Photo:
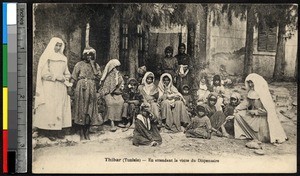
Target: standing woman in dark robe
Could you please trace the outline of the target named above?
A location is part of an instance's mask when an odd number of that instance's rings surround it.
[[[186,84],[187,85],[192,86],[191,83],[191,79],[193,72],[193,68],[192,61],[191,57],[187,54],[185,53],[186,49],[186,45],[183,43],[181,43],[178,48],[178,54],[174,57],[177,59],[179,67],[178,69],[179,74],[176,86],[182,94],[182,86]]]
[[[97,94],[96,83],[100,78],[101,74],[100,67],[95,61],[96,57],[96,51],[92,48],[86,48],[83,52],[83,61],[78,62],[75,66],[72,75],[72,79],[70,80],[74,83],[75,87],[75,100],[73,112],[74,120],[75,124],[79,125],[80,129],[79,131],[81,140],[85,139],[90,140],[89,133],[89,129],[90,125],[101,125],[103,121],[101,116],[100,118],[98,113],[97,98]]]
[[[165,48],[165,57],[160,60],[158,65],[158,69],[159,75],[162,75],[164,73],[169,73],[172,77],[173,82],[176,83],[177,78],[178,62],[176,58],[174,57],[173,56],[173,50],[172,46],[169,46]]]
[[[159,131],[157,127],[157,119],[150,111],[150,107],[143,104],[141,106],[141,111],[139,115],[138,113],[135,123],[135,128],[133,132],[133,145],[137,146],[141,145],[145,145],[156,146],[162,143],[162,139],[159,133]]]

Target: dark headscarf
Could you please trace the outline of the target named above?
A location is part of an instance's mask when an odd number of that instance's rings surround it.
[[[186,50],[186,45],[184,43],[180,43],[178,47],[178,49],[182,47],[184,47]]]
[[[215,75],[213,78],[213,85],[216,86],[221,86],[221,79],[220,75]],[[215,84],[216,79],[217,80],[219,81],[219,84]]]
[[[214,98],[217,102],[218,95],[214,92],[213,92],[209,94],[207,98],[207,102],[209,106],[210,105],[210,101],[214,96]]]
[[[169,52],[168,51],[172,53],[173,55],[173,47],[171,46],[169,46],[165,48],[165,53]]]

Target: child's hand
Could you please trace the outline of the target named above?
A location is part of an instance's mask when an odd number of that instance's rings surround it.
[[[67,89],[67,93],[69,96],[73,96],[73,92],[72,87],[68,87]]]

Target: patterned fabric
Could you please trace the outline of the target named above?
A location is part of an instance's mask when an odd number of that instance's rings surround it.
[[[100,67],[97,63],[96,66],[97,74],[94,74],[91,64],[84,61],[79,61],[75,66],[72,75],[72,79],[74,79],[76,84],[75,93],[75,97],[73,113],[73,118],[75,123],[81,125],[99,125],[103,122],[101,117],[100,119],[99,117],[97,103],[97,101],[96,78],[100,79],[101,71],[100,72]],[[86,119],[88,114],[89,120]]]
[[[103,80],[103,85],[100,89],[99,94],[100,92],[100,96],[104,97],[107,107],[107,111],[105,116],[104,121],[107,121],[108,119],[112,121],[121,121],[122,109],[124,101],[122,97],[122,92],[124,85],[124,81],[122,77],[116,69],[114,69],[115,67],[120,65],[119,61],[115,59],[109,61],[105,67],[101,80],[102,82]]]

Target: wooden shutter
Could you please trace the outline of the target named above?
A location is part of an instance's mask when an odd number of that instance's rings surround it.
[[[269,28],[268,34],[267,47],[267,51],[271,52],[275,52],[276,51],[277,41],[276,43],[277,39],[276,41],[277,37],[277,27],[273,27],[275,28]]]
[[[276,50],[277,43],[276,40],[277,37],[275,33],[275,35],[273,34],[268,34],[267,47],[267,51],[271,52],[275,52]]]
[[[266,51],[267,49],[267,33],[264,31],[259,31],[258,36],[258,51]]]

